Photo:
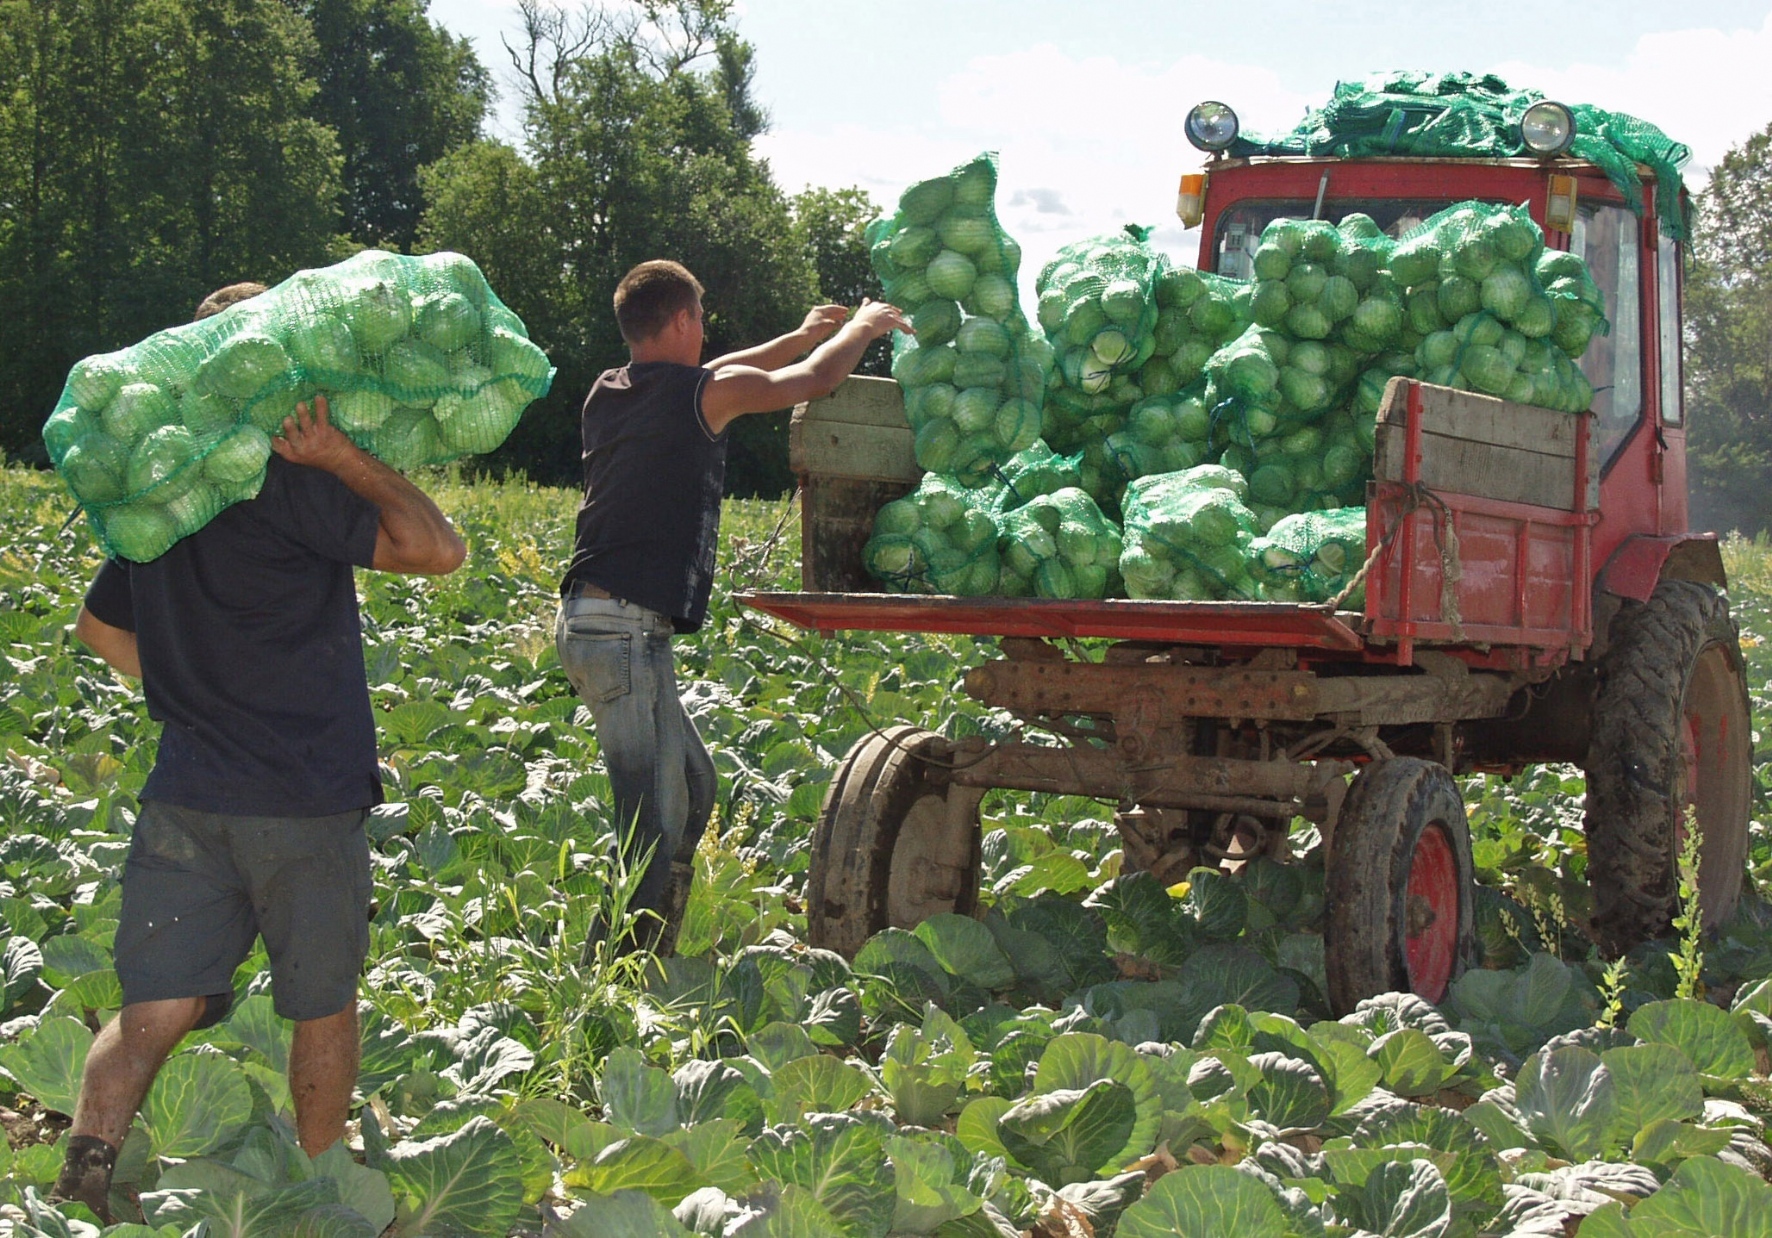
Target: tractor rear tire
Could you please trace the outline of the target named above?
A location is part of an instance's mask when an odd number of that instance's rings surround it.
[[[1351,1013],[1360,1001],[1384,992],[1409,991],[1438,1004],[1452,983],[1475,956],[1474,874],[1465,808],[1453,775],[1438,763],[1410,757],[1394,757],[1373,762],[1355,776],[1333,828],[1326,872],[1325,959],[1331,1009],[1339,1016]]]
[[[828,789],[812,844],[807,906],[810,943],[852,958],[870,937],[888,927],[908,928],[945,911],[969,916],[976,906],[982,857],[978,813],[982,790],[949,786],[945,768],[927,759],[940,736],[902,724],[863,737],[848,753]]]
[[[1696,807],[1702,838],[1699,887],[1705,927],[1714,927],[1732,914],[1740,893],[1747,849],[1752,786],[1752,748],[1748,696],[1738,634],[1725,598],[1706,584],[1665,579],[1644,603],[1628,602],[1613,620],[1610,645],[1599,665],[1587,761],[1586,822],[1588,874],[1595,901],[1594,929],[1604,951],[1615,956],[1668,931],[1678,903],[1678,858],[1687,806]]]

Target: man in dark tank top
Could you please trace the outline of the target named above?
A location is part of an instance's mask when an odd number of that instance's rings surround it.
[[[671,648],[672,636],[698,631],[705,618],[714,568],[729,423],[742,415],[782,410],[832,392],[852,371],[869,343],[894,329],[909,331],[907,320],[891,305],[865,301],[853,314],[836,304],[814,308],[795,332],[703,364],[702,285],[675,261],[649,261],[630,270],[614,292],[614,314],[632,360],[599,376],[584,404],[581,420],[584,485],[573,557],[562,582],[556,641],[562,666],[592,716],[611,782],[614,814],[629,866],[645,865],[629,906],[638,919],[619,947],[671,952],[690,889],[693,852],[711,814],[717,786],[714,765],[679,699]],[[600,917],[586,950],[605,932]]]

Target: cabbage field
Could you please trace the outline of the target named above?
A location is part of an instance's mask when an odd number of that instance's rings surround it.
[[[442,580],[363,575],[367,655],[390,800],[372,817],[376,900],[363,1010],[362,1112],[344,1148],[310,1162],[294,1145],[285,1080],[290,1030],[272,1013],[262,956],[245,964],[228,1021],[191,1039],[163,1071],[123,1152],[118,1174],[144,1215],[115,1235],[318,1236],[547,1234],[567,1238],[751,1238],[1291,1236],[1677,1238],[1771,1236],[1772,909],[1752,898],[1715,939],[1646,949],[1610,968],[1588,948],[1579,773],[1559,769],[1466,783],[1482,897],[1483,969],[1463,977],[1440,1008],[1392,994],[1334,1021],[1322,998],[1322,874],[1313,830],[1298,827],[1299,864],[1206,873],[1166,890],[1147,876],[1123,877],[1108,804],[996,793],[985,800],[985,911],[877,935],[852,963],[804,945],[805,844],[834,764],[871,723],[913,722],[952,735],[999,733],[1007,724],[956,693],[959,671],[994,654],[989,640],[885,635],[783,640],[723,599],[735,583],[797,583],[797,519],[772,546],[779,504],[729,504],[721,576],[708,629],[679,646],[690,707],[721,768],[722,789],[675,960],[582,958],[584,927],[625,885],[609,864],[608,780],[552,649],[553,586],[569,545],[572,493],[449,478],[436,491],[471,546],[467,568]],[[154,734],[136,690],[73,642],[68,629],[98,556],[54,475],[0,471],[0,1080],[0,1209],[17,1234],[95,1235],[90,1215],[45,1205],[88,1044],[120,1000],[108,953],[120,901],[116,882]],[[1758,717],[1772,705],[1772,558],[1736,542],[1728,551]],[[1751,862],[1762,890],[1772,879],[1764,765]]]

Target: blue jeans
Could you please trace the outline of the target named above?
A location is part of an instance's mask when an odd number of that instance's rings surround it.
[[[694,850],[710,818],[716,795],[716,770],[679,697],[671,649],[673,630],[669,617],[621,600],[578,597],[563,600],[555,629],[559,659],[578,696],[593,714],[594,727],[612,785],[614,818],[629,864],[652,855],[629,908],[643,912],[634,943],[669,953],[689,894]]]

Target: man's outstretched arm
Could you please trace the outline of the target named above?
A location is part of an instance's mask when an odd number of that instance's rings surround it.
[[[82,605],[75,623],[74,636],[114,669],[127,676],[139,679],[142,675],[136,633],[104,623]]]
[[[822,305],[810,311],[799,328],[760,345],[728,354],[709,362],[705,368],[716,371],[731,366],[743,366],[769,371],[778,370],[802,357],[841,328],[848,316],[847,308],[840,305]]]
[[[294,415],[285,419],[282,434],[272,440],[272,449],[291,463],[320,468],[337,476],[350,490],[379,508],[379,526],[372,569],[400,574],[448,574],[464,562],[467,549],[452,524],[429,497],[399,473],[355,445],[344,433],[330,424],[326,397],[318,396],[311,411],[306,403],[298,404]]]
[[[782,410],[831,393],[851,374],[869,343],[895,329],[910,332],[910,324],[898,309],[886,303],[865,301],[848,323],[804,360],[773,371],[733,364],[713,372],[702,391],[702,414],[710,430],[718,435],[734,418],[749,414]]]

